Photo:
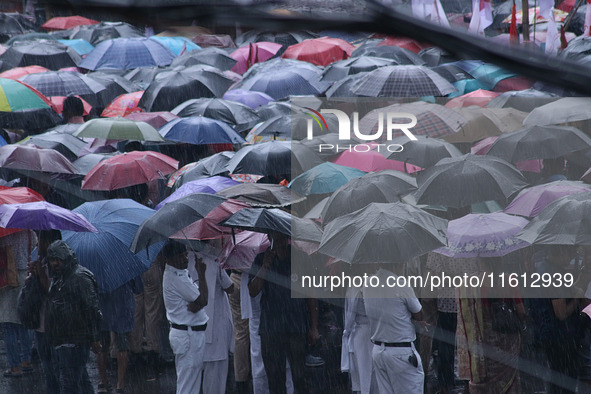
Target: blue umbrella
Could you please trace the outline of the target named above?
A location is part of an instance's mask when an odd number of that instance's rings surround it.
[[[333,163],[325,162],[303,173],[292,180],[288,187],[300,194],[304,195],[332,193],[352,179],[365,175],[365,172],[354,168],[338,165]]]
[[[202,48],[188,39],[184,37],[169,37],[151,36],[150,39],[154,40],[160,43],[169,49],[178,57],[181,53],[181,52],[185,53],[192,50],[198,50]]]
[[[189,117],[176,119],[168,123],[159,129],[159,133],[167,140],[182,142],[198,145],[205,144],[218,144],[222,143],[239,144],[247,142],[228,125],[220,121],[200,116],[195,117]]]
[[[109,292],[117,288],[146,271],[161,248],[162,244],[155,244],[148,249],[148,253],[144,250],[137,254],[133,254],[129,248],[137,230],[141,223],[153,215],[154,210],[128,199],[113,199],[84,203],[73,211],[85,217],[98,229],[99,233],[80,233],[69,231],[62,231],[64,241],[75,251],[79,263],[93,272],[98,283],[100,293]]]
[[[83,39],[74,39],[66,40],[68,39],[65,39],[61,40],[57,40],[60,42],[72,48],[81,56],[85,55],[91,52],[94,48],[94,46],[87,41]]]
[[[466,79],[451,83],[457,90],[457,92],[453,92],[448,95],[450,98],[459,96],[475,91],[479,89],[488,90],[492,89],[492,86],[485,82],[477,79]]]
[[[116,38],[118,39],[107,40],[102,42],[79,63],[78,67],[93,70],[103,70],[107,69],[116,70],[128,70],[140,67],[159,66],[165,66],[170,64],[175,57],[174,53],[157,41],[146,38]]]
[[[229,90],[224,94],[223,99],[227,100],[236,101],[246,105],[251,108],[256,108],[267,104],[270,102],[274,101],[273,98],[266,94],[261,92],[244,90],[245,89],[233,89]]]
[[[230,178],[219,176],[213,176],[213,177],[198,179],[184,184],[168,197],[159,203],[155,208],[157,210],[168,203],[179,199],[187,195],[195,193],[203,193],[214,194],[231,186],[239,184],[240,183]]]

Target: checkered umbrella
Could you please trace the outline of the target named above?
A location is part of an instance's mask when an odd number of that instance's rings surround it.
[[[390,66],[379,68],[369,73],[358,82],[353,88],[353,92],[359,95],[373,97],[411,97],[434,96],[445,96],[457,90],[452,85],[438,74],[431,70],[422,66],[414,66],[407,65],[403,66]]]
[[[146,38],[119,38],[102,42],[80,62],[79,67],[91,70],[104,69],[127,70],[139,67],[156,66],[162,66],[169,65],[175,57],[174,53],[157,41]]]
[[[22,81],[35,88],[48,97],[55,96],[62,96],[79,95],[88,101],[86,96],[91,95],[90,99],[96,103],[95,94],[105,89],[105,86],[94,80],[80,73],[67,71],[51,71],[41,73],[29,74],[21,78]]]
[[[322,81],[337,81],[349,75],[357,74],[358,73],[371,71],[380,67],[396,64],[409,64],[407,63],[400,63],[392,59],[381,58],[368,56],[361,57],[357,57],[339,61],[330,65],[323,73]]]

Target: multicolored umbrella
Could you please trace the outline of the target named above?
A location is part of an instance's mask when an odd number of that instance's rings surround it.
[[[55,110],[54,106],[48,99],[35,89],[19,81],[15,81],[10,79],[0,78],[0,127],[30,130],[46,129],[61,123],[61,119]]]
[[[19,80],[20,78],[25,76],[29,74],[40,73],[45,72],[50,70],[42,66],[31,65],[33,66],[19,67],[15,67],[1,73],[0,74],[0,78],[6,78],[15,80]]]
[[[281,56],[284,58],[294,59],[304,61],[321,66],[326,66],[337,61],[349,58],[355,49],[353,45],[341,39],[322,37],[321,38],[309,39],[293,45],[287,48],[285,52]]]
[[[80,25],[91,25],[101,23],[98,21],[86,18],[82,16],[74,15],[76,16],[56,17],[52,18],[40,26],[47,31],[62,30],[67,30]]]
[[[271,42],[264,42],[264,41],[249,44],[241,47],[232,52],[231,57],[238,62],[233,66],[231,70],[239,74],[244,74],[253,64],[265,61],[275,56],[282,47],[282,45]]]
[[[11,204],[4,204],[0,205],[0,227],[9,228],[41,230],[68,230],[78,232],[99,232],[84,216],[69,210],[45,201],[39,201],[37,202],[31,202]]]
[[[143,122],[139,122],[119,117],[113,118],[99,118],[93,119],[83,124],[73,135],[83,138],[97,138],[105,140],[134,140],[157,141],[164,141],[158,131],[148,124]]]
[[[591,186],[581,182],[571,181],[556,181],[548,183],[534,186],[522,190],[504,210],[505,213],[530,217],[536,217],[547,205],[560,198],[569,195],[591,191]]]
[[[214,194],[229,187],[239,184],[238,182],[226,177],[216,176],[199,179],[185,183],[168,197],[158,204],[155,208],[157,210],[166,204],[193,193],[205,193]]]
[[[113,190],[135,185],[149,182],[153,180],[162,178],[178,169],[178,161],[160,153],[149,151],[133,151],[112,157],[102,161],[93,168],[85,177],[82,184],[82,190]]]
[[[144,91],[139,91],[125,94],[119,96],[108,105],[103,111],[101,115],[103,117],[124,117],[128,115],[133,113],[142,111],[138,106],[139,101],[144,93]]]

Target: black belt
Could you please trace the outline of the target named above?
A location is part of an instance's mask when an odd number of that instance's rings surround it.
[[[386,347],[411,347],[411,343],[409,342],[390,343],[377,341],[372,341],[374,344],[379,346],[383,345]]]
[[[171,323],[171,327],[175,329],[183,330],[187,331],[190,327],[192,331],[205,331],[207,326],[207,324],[200,325],[196,326],[192,326],[182,325]]]

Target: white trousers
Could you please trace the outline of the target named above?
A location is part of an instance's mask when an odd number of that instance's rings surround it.
[[[374,345],[372,352],[373,365],[377,383],[380,394],[405,394],[410,393],[417,394],[422,394],[424,387],[424,374],[420,357],[414,346],[410,347],[389,347]],[[409,357],[414,353],[417,358],[418,366],[414,367],[409,361]]]
[[[175,364],[177,376],[177,385],[176,394],[183,394],[198,393],[200,388],[200,378],[203,367],[204,350],[205,342],[205,331],[182,330],[171,328],[169,335],[170,345],[175,356]]]
[[[375,392],[376,381],[373,373],[372,356],[373,345],[370,339],[371,335],[369,324],[356,324],[352,333],[353,351],[349,353],[351,367],[350,372],[352,387],[352,391],[359,392],[362,394],[370,394],[372,386]]]
[[[201,375],[203,378],[203,394],[225,394],[226,390],[226,384],[227,380],[229,359],[213,361],[205,361],[203,364],[203,374],[200,374],[198,384],[199,388],[201,381]]]

